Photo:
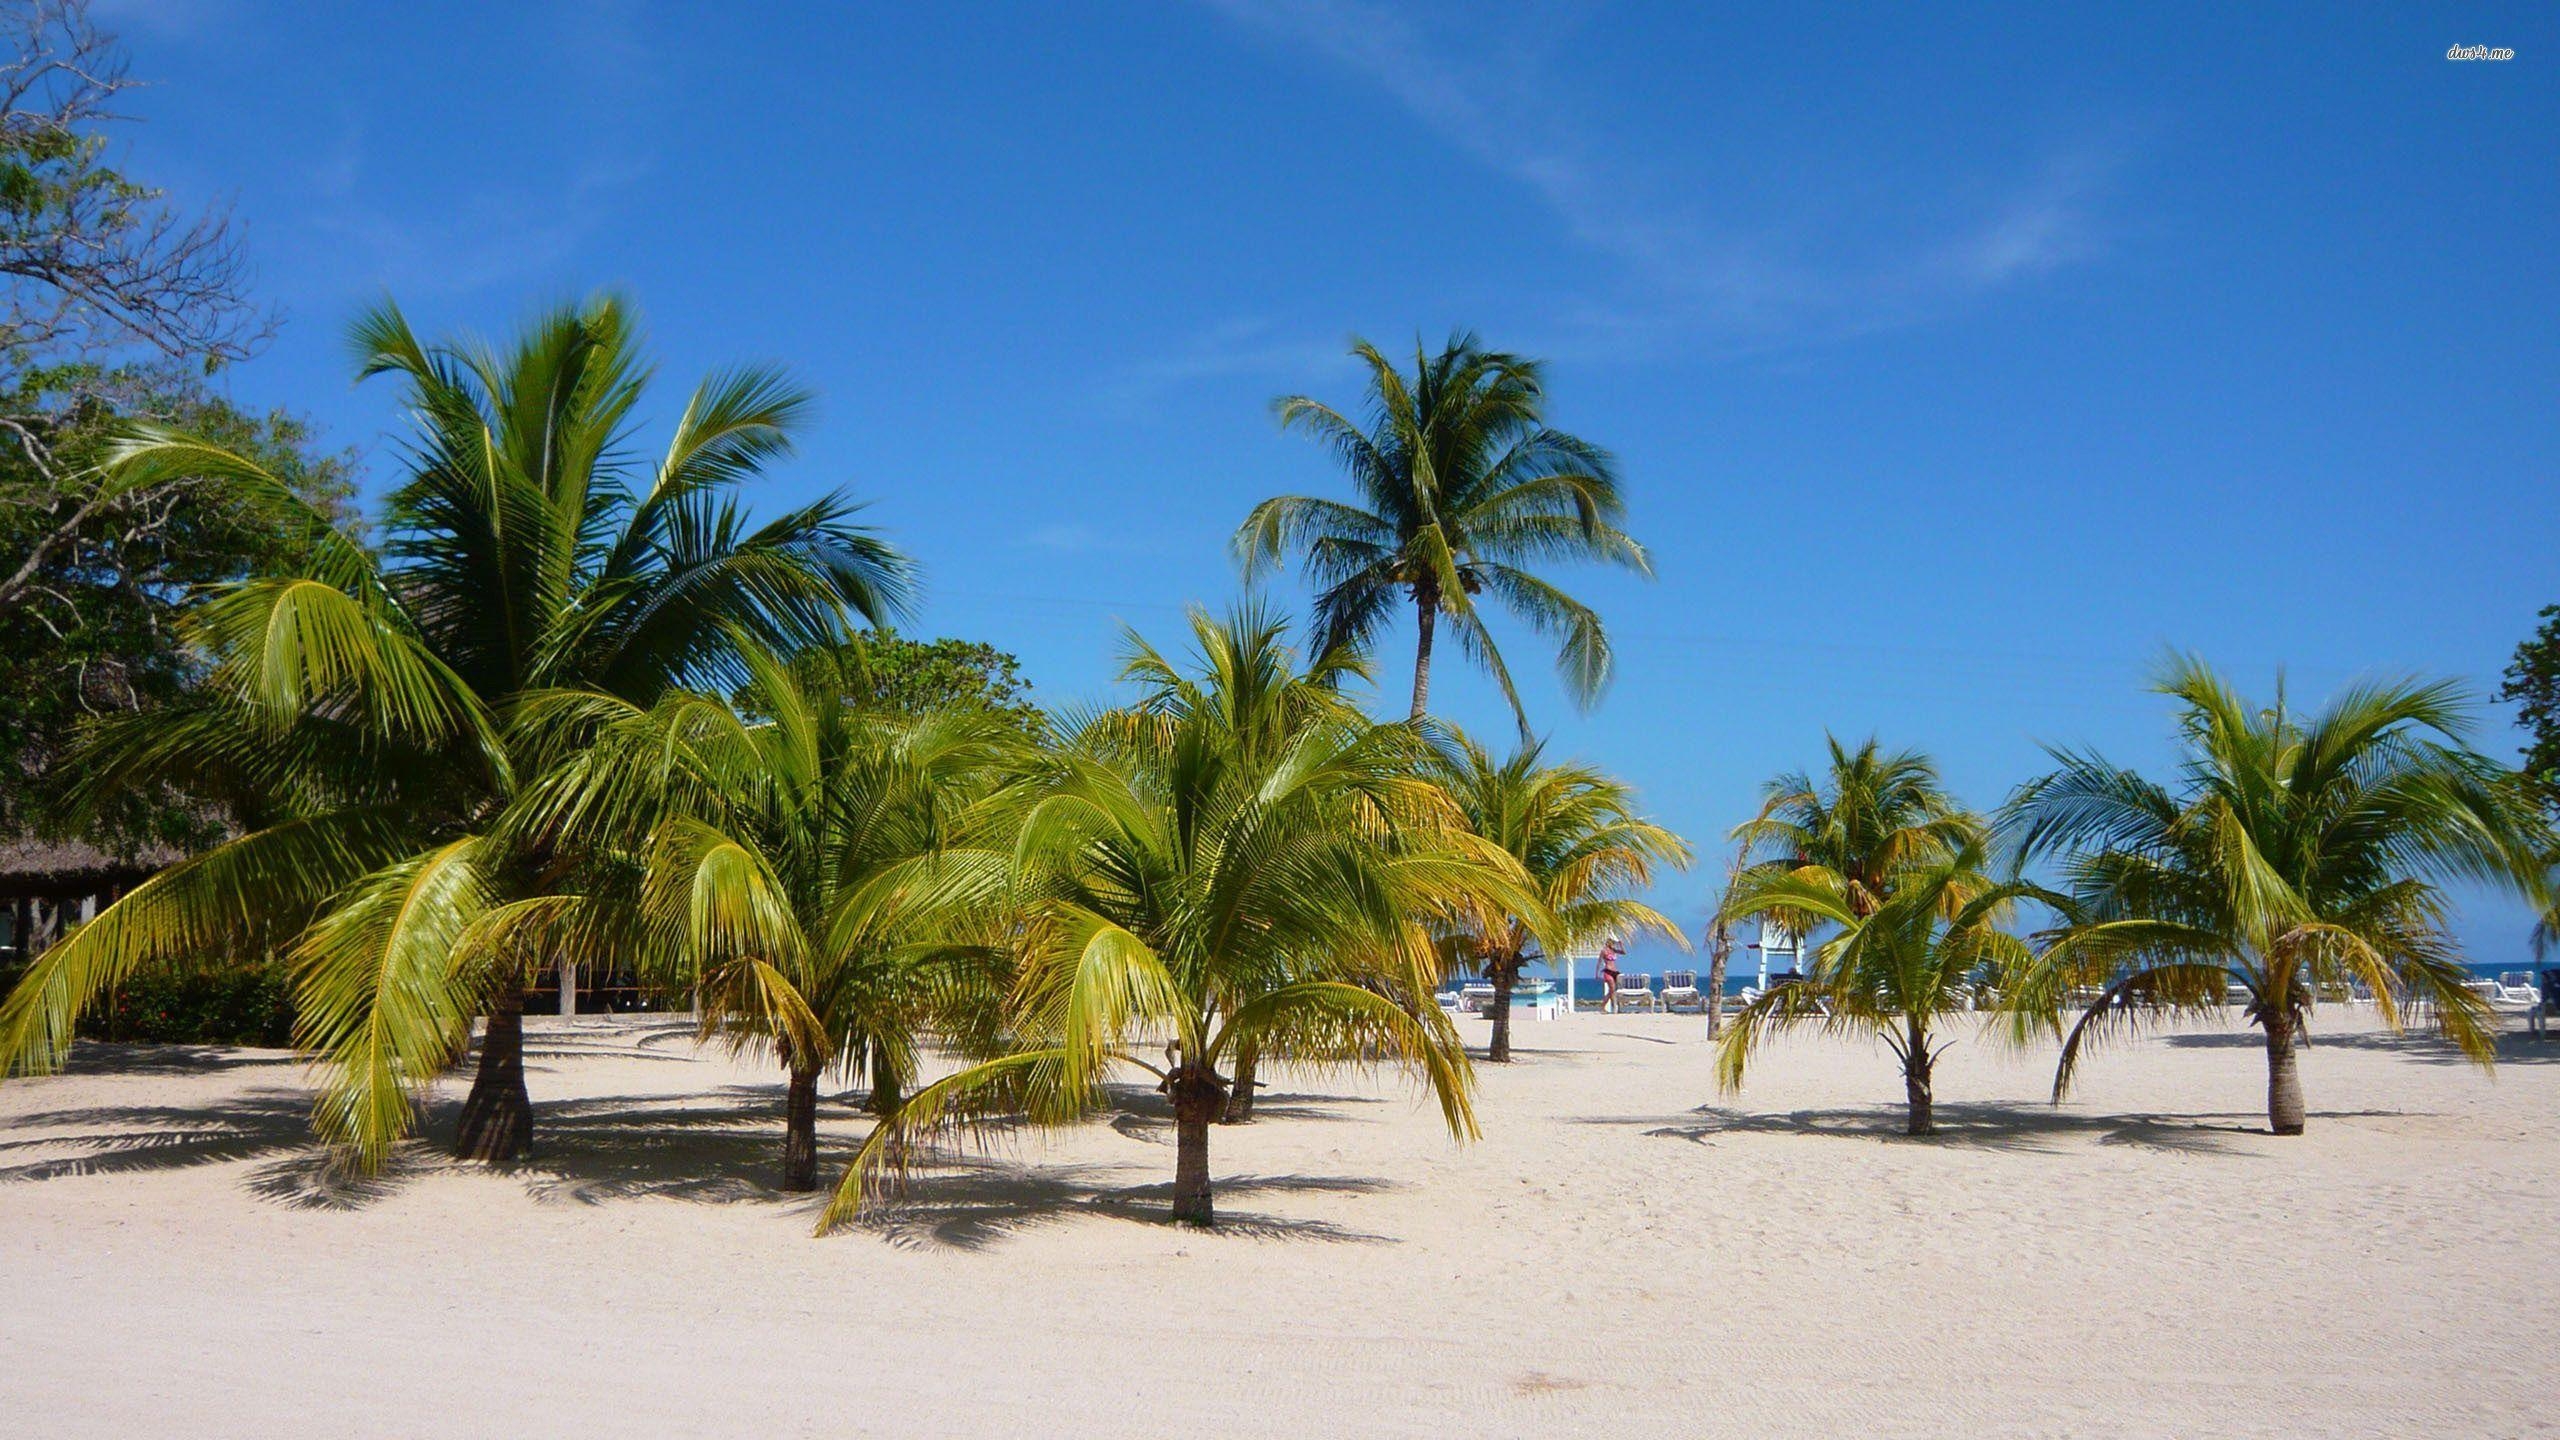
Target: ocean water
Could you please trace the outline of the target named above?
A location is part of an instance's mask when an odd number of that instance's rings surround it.
[[[2560,968],[2560,954],[2539,962],[2528,959],[2472,964],[2465,968],[2478,979],[2495,980],[2508,973],[2522,971],[2535,975],[2537,984],[2541,973],[2545,968]],[[1735,996],[1760,983],[1756,961],[1750,968],[1730,967],[1724,993]],[[1595,971],[1577,975],[1573,984],[1578,996],[1595,996],[1602,993],[1601,980]],[[1622,975],[1646,974],[1650,977],[1650,988],[1657,992],[1662,988],[1662,972],[1630,964],[1622,966]],[[1523,981],[1524,985],[1535,979],[1547,979],[1561,988],[1562,980],[1539,967],[1531,967]],[[1696,968],[1700,985],[1704,983],[1706,967],[1700,964]]]

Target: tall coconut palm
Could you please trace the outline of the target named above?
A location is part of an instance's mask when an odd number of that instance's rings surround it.
[[[2096,980],[2106,987],[2066,1035],[2054,1089],[2060,1100],[2089,1047],[2163,1013],[2219,1014],[2229,984],[2247,990],[2247,1018],[2265,1032],[2270,1127],[2281,1136],[2302,1133],[2306,1115],[2295,1045],[2320,990],[2363,985],[2385,1024],[2399,1029],[2411,1001],[2422,1005],[2443,1034],[2485,1067],[2494,1058],[2493,1017],[2466,983],[2458,947],[2445,928],[2442,881],[2488,883],[2546,904],[2550,829],[2514,775],[2466,745],[2467,712],[2456,686],[2407,682],[2356,684],[2308,715],[2285,702],[2253,708],[2201,661],[2180,657],[2167,665],[2156,688],[2176,702],[2183,753],[2174,783],[2160,784],[2090,754],[2053,751],[2058,768],[2014,796],[2004,821],[2024,857],[2058,861],[2070,895],[2066,921],[2016,990],[2023,999],[2050,998]],[[2015,1023],[2032,1035],[2052,1007],[2022,1004]]]
[[[223,946],[276,944],[290,956],[300,1045],[324,1065],[317,1128],[370,1166],[414,1124],[414,1095],[466,1045],[475,1014],[489,1020],[456,1145],[463,1156],[510,1159],[532,1141],[519,1023],[533,954],[515,929],[482,922],[557,883],[569,858],[497,845],[489,829],[558,751],[517,738],[522,698],[577,687],[645,705],[673,684],[732,680],[739,635],[783,645],[834,638],[848,614],[892,614],[909,591],[910,567],[834,494],[751,526],[736,493],[788,450],[809,399],[777,371],[753,367],[719,373],[693,390],[656,460],[631,449],[645,372],[629,311],[610,298],[539,317],[505,353],[467,342],[426,345],[387,304],[354,326],[361,374],[399,377],[414,427],[377,525],[379,552],[306,511],[315,557],[305,572],[231,585],[206,598],[187,621],[210,669],[194,705],[107,730],[90,756],[83,787],[93,798],[148,777],[177,778],[237,803],[245,834],[151,879],[42,956],[0,1008],[0,1062],[23,1071],[58,1065],[79,1011],[142,963],[190,963]],[[146,427],[116,449],[117,483],[195,476],[293,504],[290,492],[252,460],[180,434]]]
[[[1974,843],[1949,861],[1906,868],[1898,874],[1889,899],[1863,911],[1825,877],[1778,873],[1740,884],[1723,912],[1733,916],[1776,913],[1810,915],[1837,928],[1834,937],[1816,950],[1808,974],[1799,982],[1774,986],[1743,1009],[1720,1041],[1716,1065],[1720,1089],[1740,1089],[1750,1057],[1776,1033],[1793,1026],[1816,1022],[1831,1032],[1879,1037],[1898,1059],[1906,1085],[1906,1132],[1914,1136],[1934,1134],[1934,1081],[1937,1061],[1946,1047],[1936,1039],[1941,1019],[1972,1009],[1974,997],[2030,963],[2029,947],[2000,923],[2020,899],[2037,893],[2025,882],[1997,882],[1985,872],[1982,847]]]
[[[1620,528],[1625,506],[1614,462],[1605,450],[1547,426],[1540,363],[1484,348],[1462,333],[1434,357],[1417,345],[1410,378],[1367,340],[1355,341],[1352,352],[1368,366],[1370,415],[1365,427],[1308,396],[1278,401],[1281,424],[1310,431],[1350,473],[1354,502],[1295,495],[1265,500],[1252,511],[1232,541],[1248,575],[1297,553],[1315,586],[1318,650],[1367,649],[1404,600],[1412,603],[1418,629],[1411,716],[1425,715],[1437,627],[1445,616],[1462,650],[1493,674],[1527,735],[1527,722],[1510,674],[1476,603],[1486,594],[1558,644],[1559,669],[1569,694],[1581,706],[1593,703],[1611,676],[1612,652],[1598,614],[1534,571],[1550,561],[1599,560],[1650,575],[1646,551]]]
[[[1801,771],[1784,773],[1764,785],[1761,811],[1731,834],[1749,858],[1727,899],[1758,883],[1788,876],[1834,896],[1838,909],[1857,916],[1872,913],[1889,898],[1902,872],[1947,864],[1984,835],[1984,825],[1945,792],[1932,759],[1916,751],[1884,752],[1873,737],[1853,748],[1827,736],[1828,762],[1820,777]],[[1827,911],[1774,906],[1758,911],[1800,936],[1829,920]]]
[[[1633,789],[1583,763],[1547,763],[1538,745],[1525,745],[1501,762],[1461,735],[1444,743],[1436,773],[1477,836],[1509,855],[1526,875],[1539,908],[1531,914],[1480,903],[1462,909],[1454,934],[1462,954],[1494,987],[1489,1061],[1506,1064],[1511,1058],[1511,997],[1525,963],[1547,956],[1569,958],[1586,943],[1648,930],[1686,947],[1678,926],[1629,893],[1652,883],[1657,865],[1686,866],[1691,852],[1679,837],[1639,816]]]
[[[750,645],[740,647],[752,676],[740,699],[751,720],[716,697],[681,691],[611,721],[580,755],[556,766],[518,808],[523,827],[554,842],[637,853],[637,873],[586,897],[617,912],[598,923],[554,928],[590,940],[649,980],[693,997],[706,1035],[773,1052],[787,1071],[782,1189],[816,1188],[816,1106],[823,1074],[871,1075],[875,1097],[894,1096],[913,1063],[921,1027],[994,993],[987,967],[952,963],[983,956],[980,939],[1001,893],[1008,848],[979,826],[985,802],[1022,743],[1007,719],[975,709],[913,715],[859,707],[847,649],[811,648],[788,665]],[[579,710],[610,703],[583,695],[567,698]]]
[[[1102,716],[1082,727],[1032,790],[1015,849],[1016,974],[1005,1022],[1021,1048],[921,1088],[864,1145],[821,1227],[847,1220],[919,1140],[1004,1112],[1061,1124],[1092,1114],[1107,1074],[1123,1066],[1151,1075],[1173,1104],[1176,1158],[1172,1218],[1197,1225],[1214,1221],[1208,1134],[1230,1091],[1225,1066],[1248,1043],[1268,1060],[1309,1067],[1397,1062],[1427,1082],[1453,1135],[1473,1136],[1472,1078],[1458,1034],[1426,997],[1437,976],[1429,922],[1488,891],[1521,896],[1502,858],[1468,836],[1446,797],[1423,771],[1428,756],[1414,731],[1321,712],[1251,744],[1229,721],[1250,709],[1225,690],[1226,675],[1268,673],[1251,661],[1195,675],[1198,702]],[[1239,653],[1265,645],[1250,615],[1223,626],[1222,644]]]

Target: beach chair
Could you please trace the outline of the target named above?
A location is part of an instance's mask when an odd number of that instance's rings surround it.
[[[1623,1013],[1631,1007],[1641,1007],[1649,1012],[1657,1009],[1657,998],[1652,988],[1650,972],[1621,975],[1611,999],[1613,1010]]]
[[[2493,1003],[2512,1006],[2535,1007],[2541,1005],[2542,995],[2533,975],[2525,970],[2502,973],[2494,984]]]
[[[1665,973],[1663,987],[1658,997],[1663,1010],[1674,1012],[1689,1010],[1704,1013],[1705,1001],[1697,987],[1697,977],[1694,971],[1679,970]]]
[[[1453,1015],[1462,1013],[1459,991],[1451,990],[1442,990],[1437,992],[1437,1001],[1439,1008]]]

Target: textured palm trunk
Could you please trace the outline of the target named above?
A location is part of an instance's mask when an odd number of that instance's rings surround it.
[[[524,984],[517,980],[506,984],[492,998],[474,1082],[463,1106],[455,1147],[457,1157],[492,1162],[517,1161],[531,1152],[532,1119],[523,1063]]]
[[[1239,1046],[1233,1083],[1223,1107],[1220,1123],[1232,1125],[1252,1122],[1257,1085],[1258,1046],[1249,1041]]]
[[[1907,1105],[1906,1134],[1914,1136],[1934,1135],[1933,1059],[1928,1048],[1926,1031],[1915,1016],[1907,1026],[1905,1070]]]
[[[1731,946],[1730,927],[1720,921],[1715,927],[1710,945],[1710,961],[1706,994],[1707,1038],[1712,1042],[1720,1037],[1723,1026],[1722,1010]]]
[[[1517,963],[1498,963],[1491,968],[1491,978],[1494,989],[1492,1000],[1492,1030],[1487,1059],[1493,1063],[1508,1063],[1511,1059],[1511,1029],[1512,1011],[1511,1000],[1517,977]]]
[[[2297,1046],[2292,1017],[2280,1008],[2271,1009],[2264,1020],[2269,1074],[2268,1111],[2272,1133],[2279,1135],[2301,1135],[2305,1129],[2306,1113],[2298,1066]]]
[[[805,1192],[817,1189],[816,1116],[819,1069],[792,1067],[787,1092],[781,1187],[786,1192]]]
[[[883,1118],[895,1115],[903,1103],[903,1077],[885,1046],[873,1044],[870,1055],[871,1087],[865,1103],[869,1113]]]
[[[1415,596],[1418,613],[1418,639],[1410,719],[1420,721],[1426,714],[1431,664],[1438,607],[1436,593],[1418,591]]]
[[[1222,1110],[1227,1097],[1225,1087],[1203,1067],[1183,1066],[1176,1069],[1167,1086],[1176,1112],[1177,1166],[1172,1202],[1172,1218],[1179,1223],[1210,1227],[1215,1223],[1208,1160],[1210,1126]]]

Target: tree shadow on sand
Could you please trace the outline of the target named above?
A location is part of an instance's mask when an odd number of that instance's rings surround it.
[[[2422,1063],[2447,1066],[2470,1066],[2476,1063],[2453,1044],[2432,1033],[2416,1027],[2398,1035],[2383,1029],[2332,1034],[2314,1028],[2305,1041],[2305,1052],[2313,1056],[2325,1049],[2381,1053]],[[2540,1039],[2518,1029],[2506,1029],[2497,1034],[2496,1063],[2502,1065],[2560,1064],[2560,1038]],[[2264,1036],[2256,1030],[2170,1034],[2159,1038],[2170,1047],[2206,1050],[2231,1049],[2264,1053]]]
[[[308,1096],[298,1091],[264,1089],[203,1106],[111,1105],[33,1112],[15,1118],[0,1136],[0,1184],[40,1182],[79,1176],[169,1170],[277,1156],[311,1148]]]
[[[1104,1183],[1119,1167],[1059,1164],[1026,1165],[974,1157],[942,1156],[907,1184],[905,1194],[847,1228],[870,1233],[901,1247],[942,1247],[981,1251],[1017,1234],[1096,1216],[1170,1227],[1171,1181],[1132,1186]],[[1350,1229],[1329,1222],[1235,1210],[1234,1197],[1303,1193],[1370,1194],[1390,1188],[1374,1178],[1294,1175],[1219,1175],[1213,1180],[1219,1219],[1203,1237],[1344,1243],[1393,1243],[1392,1237]]]
[[[777,1189],[783,1100],[778,1086],[733,1085],[706,1092],[537,1101],[536,1151],[524,1160],[493,1166],[455,1160],[443,1148],[459,1116],[460,1095],[450,1092],[428,1107],[418,1138],[399,1147],[381,1172],[367,1177],[350,1171],[312,1137],[309,1090],[263,1085],[197,1105],[94,1105],[21,1114],[0,1129],[0,1185],[258,1161],[242,1182],[250,1194],[297,1209],[359,1209],[429,1175],[452,1174],[513,1179],[539,1202],[596,1205],[643,1199],[770,1206],[813,1222],[826,1197]],[[906,1199],[857,1225],[897,1243],[979,1248],[1031,1227],[1095,1214],[1167,1224],[1171,1184],[1105,1185],[1091,1167],[1026,1166],[939,1156],[910,1186]],[[1222,1208],[1229,1197],[1300,1192],[1367,1193],[1384,1187],[1376,1180],[1289,1175],[1219,1177],[1220,1236],[1358,1242],[1386,1239],[1331,1224]],[[1171,1110],[1153,1090],[1114,1086],[1112,1124],[1127,1136],[1170,1142]],[[869,1124],[848,1093],[821,1102],[830,1164],[842,1164]],[[1266,1096],[1259,1116],[1344,1119],[1335,1108],[1372,1101],[1362,1098],[1295,1093]],[[143,1066],[84,1063],[90,1073],[180,1073],[182,1056],[154,1055]],[[214,1050],[197,1069],[219,1072],[233,1056]],[[1000,1141],[1015,1126],[999,1121],[988,1133]]]
[[[1936,1109],[1937,1134],[1921,1137],[1905,1135],[1902,1107],[1887,1105],[1800,1110],[1776,1115],[1704,1106],[1674,1124],[1641,1117],[1616,1120],[1596,1119],[1587,1123],[1644,1125],[1646,1136],[1709,1143],[1726,1135],[1787,1134],[1924,1146],[2030,1153],[2060,1153],[2079,1140],[2182,1154],[2256,1158],[2259,1152],[2232,1144],[2237,1137],[2267,1134],[2263,1114],[2243,1113],[2097,1115],[2052,1107],[1939,1102]],[[2398,1116],[2399,1111],[2313,1111],[2311,1119]]]

